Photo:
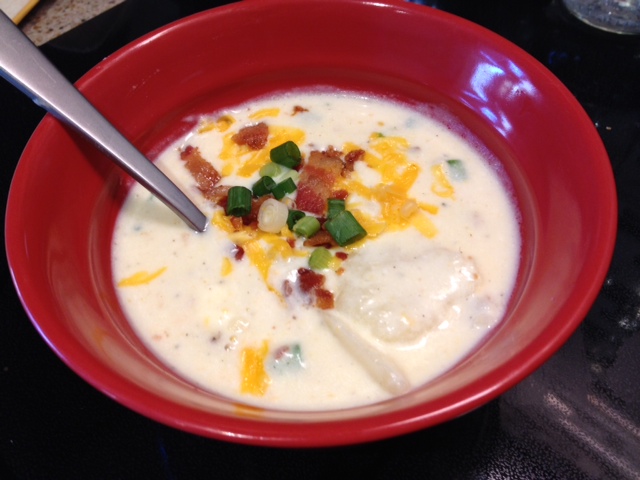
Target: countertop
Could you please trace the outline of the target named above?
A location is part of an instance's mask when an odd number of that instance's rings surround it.
[[[31,41],[39,46],[53,40],[84,23],[100,15],[126,0],[1,0],[0,8],[16,22]]]
[[[23,18],[19,24],[23,32],[38,46],[42,45],[58,37],[114,7],[126,0],[42,0],[36,3],[31,11]]]
[[[1,267],[3,313],[0,322],[0,479],[112,479],[285,478],[326,479],[339,475],[352,478],[517,479],[640,479],[640,251],[640,37],[622,37],[589,29],[570,16],[557,1],[537,0],[478,2],[474,0],[436,0],[423,2],[485,26],[525,49],[554,73],[578,99],[594,123],[608,151],[616,180],[620,205],[618,238],[611,267],[599,296],[578,330],[546,364],[507,393],[461,418],[433,428],[370,444],[324,449],[275,449],[238,445],[194,436],[162,425],[130,411],[85,383],[56,357],[30,323],[15,292],[4,256]],[[128,0],[44,45],[40,48],[73,82],[105,56],[141,35],[174,20],[226,2],[188,0]],[[6,200],[14,168],[27,141],[44,113],[2,80],[0,90],[1,189]]]

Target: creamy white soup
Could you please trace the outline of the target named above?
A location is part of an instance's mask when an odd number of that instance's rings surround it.
[[[430,107],[421,108],[348,92],[321,90],[286,94],[257,100],[200,119],[199,126],[160,155],[156,162],[193,200],[211,220],[205,233],[194,233],[140,185],[133,186],[116,221],[112,249],[114,282],[124,311],[139,336],[159,359],[194,384],[248,405],[295,410],[326,410],[374,403],[423,385],[460,361],[501,320],[513,288],[519,264],[520,247],[518,214],[496,160]]]

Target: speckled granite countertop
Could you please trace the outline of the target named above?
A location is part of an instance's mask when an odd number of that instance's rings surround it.
[[[39,3],[20,25],[24,33],[37,45],[41,45],[51,40],[94,17],[125,1],[126,0],[44,0]]]

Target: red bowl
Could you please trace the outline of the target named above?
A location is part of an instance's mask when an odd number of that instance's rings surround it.
[[[409,101],[434,103],[449,109],[498,156],[511,180],[522,219],[522,258],[516,288],[505,318],[469,356],[441,377],[405,395],[373,405],[336,411],[303,413],[249,408],[200,390],[176,376],[152,356],[134,334],[120,310],[111,280],[110,241],[116,215],[131,181],[92,146],[47,115],[26,147],[14,176],[6,216],[6,249],[15,284],[32,322],[49,345],[80,376],[106,394],[139,413],[176,428],[228,441],[279,446],[325,446],[369,441],[429,427],[464,414],[506,391],[541,365],[565,342],[583,319],[600,289],[611,258],[616,233],[616,193],[609,161],[595,128],[576,100],[556,78],[532,57],[502,38],[478,26],[437,10],[400,2],[388,4],[361,0],[269,0],[241,2],[195,15],[153,32],[107,58],[78,82],[79,89],[150,158],[193,126],[192,117],[266,93],[319,84],[370,91]]]

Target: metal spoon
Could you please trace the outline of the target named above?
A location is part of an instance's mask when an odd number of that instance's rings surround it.
[[[0,10],[0,75],[32,99],[35,103],[91,140],[129,174],[162,201],[192,228],[198,231],[204,231],[207,224],[207,218],[176,185],[142,154],[98,112],[84,96],[62,75],[8,17]]]

